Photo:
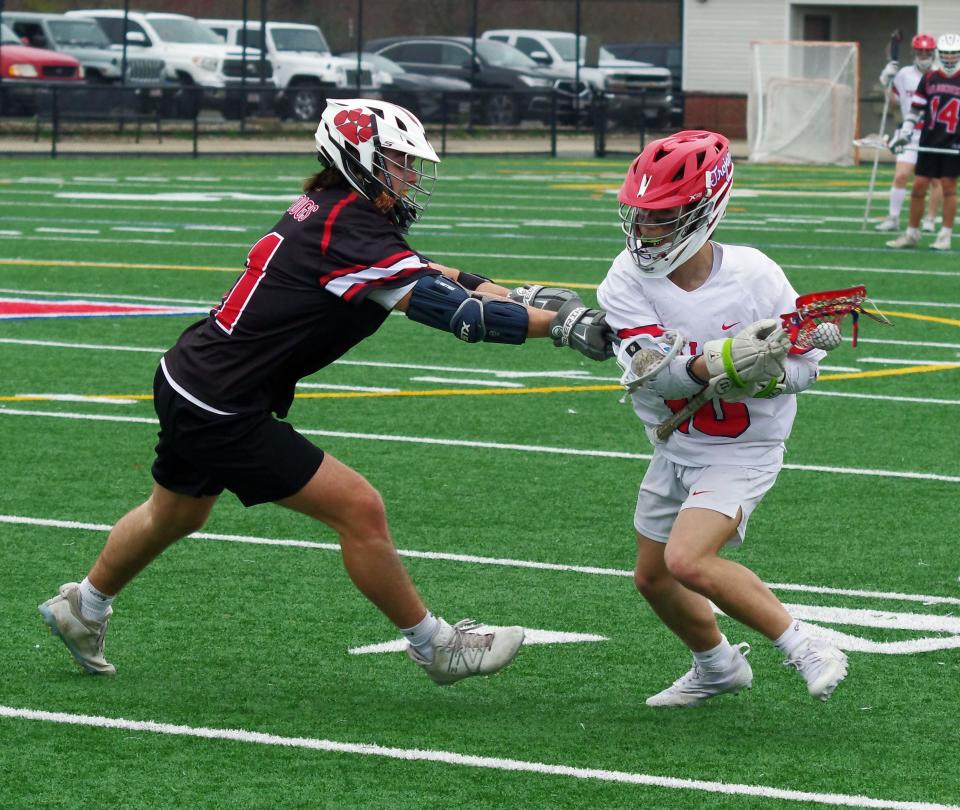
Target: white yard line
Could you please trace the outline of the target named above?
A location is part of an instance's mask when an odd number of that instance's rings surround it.
[[[507,381],[497,380],[457,378],[449,378],[433,376],[417,376],[409,378],[411,381],[443,384],[470,385],[488,387],[515,388],[524,388],[525,386],[521,383]]]
[[[918,801],[887,800],[857,795],[803,791],[766,786],[691,779],[483,756],[475,756],[452,751],[389,747],[366,743],[350,743],[316,738],[290,737],[247,730],[192,726],[40,710],[0,705],[0,717],[77,726],[213,740],[383,758],[411,762],[428,762],[512,773],[524,773],[716,794],[753,797],[859,808],[882,808],[888,810],[959,810],[958,806]]]
[[[304,435],[334,438],[418,444],[453,447],[476,448],[581,457],[606,458],[647,461],[653,457],[649,454],[617,451],[561,447],[440,438],[311,429],[297,426],[297,430]],[[960,483],[960,475],[950,475],[937,473],[786,463],[782,469],[803,472],[821,472],[833,474],[886,478]],[[158,421],[145,417],[127,417],[123,416],[19,409],[0,406],[0,416],[17,416],[39,418],[55,418],[79,420],[136,423],[156,426]]]

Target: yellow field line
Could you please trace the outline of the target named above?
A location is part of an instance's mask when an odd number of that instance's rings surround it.
[[[819,379],[824,380],[844,380],[873,378],[953,370],[960,367],[960,363],[955,364],[945,364],[912,366],[896,369],[885,369],[859,372],[828,374],[821,375]]]

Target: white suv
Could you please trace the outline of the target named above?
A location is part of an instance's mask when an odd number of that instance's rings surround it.
[[[275,88],[272,64],[266,59],[261,77],[259,50],[246,48],[246,76],[244,81],[244,60],[241,48],[227,46],[207,28],[191,17],[173,13],[130,12],[126,23],[126,39],[128,50],[139,56],[157,56],[166,62],[167,78],[183,86],[197,86],[203,88],[203,103],[222,108],[227,99],[227,90],[240,87],[244,84],[266,84]],[[66,15],[95,19],[113,43],[122,45],[124,40],[124,16],[122,10],[89,9],[68,11]],[[250,90],[246,101],[253,104],[260,100],[256,91]]]
[[[644,116],[659,125],[665,124],[669,118],[672,102],[672,75],[669,69],[642,62],[634,62],[618,59],[602,47],[598,48],[597,65],[586,66],[587,37],[581,35],[579,52],[580,80],[588,83],[596,93],[605,93],[608,113],[615,120],[622,121],[633,117],[632,113],[642,111]],[[564,72],[572,77],[577,72],[576,34],[568,32],[531,29],[497,29],[485,31],[481,38],[500,41],[513,46],[541,65]]]
[[[357,92],[357,60],[333,56],[321,30],[315,25],[268,21],[266,25],[266,50],[275,64],[277,85],[285,90],[285,102],[280,108],[281,115],[303,121],[318,121],[327,95],[378,97],[383,83],[380,76],[370,61],[362,61]],[[242,20],[214,19],[199,20],[230,45],[242,45],[244,38]],[[247,20],[246,41],[248,46],[259,47],[261,36],[259,21]]]

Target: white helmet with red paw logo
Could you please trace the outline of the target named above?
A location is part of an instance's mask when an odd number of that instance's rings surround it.
[[[666,138],[651,142],[631,164],[619,193],[620,215],[628,249],[640,271],[647,277],[664,277],[691,258],[703,245],[720,222],[729,200],[733,176],[733,165],[729,152],[729,139],[717,133],[693,130],[679,132]]]
[[[315,140],[320,161],[339,170],[354,189],[372,202],[405,231],[422,215],[436,179],[436,168],[440,160],[427,138],[422,124],[412,113],[397,105],[372,99],[329,99],[316,132]]]
[[[953,33],[950,33],[940,36],[937,42],[937,47],[939,60],[942,72],[948,76],[954,76],[960,69],[960,35]]]

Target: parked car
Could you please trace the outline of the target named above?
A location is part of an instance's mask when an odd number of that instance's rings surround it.
[[[595,65],[587,65],[587,37],[581,34],[579,53],[579,77],[590,85],[594,93],[602,93],[606,95],[607,113],[614,122],[629,122],[641,112],[648,121],[660,125],[665,124],[669,117],[672,104],[672,76],[668,69],[654,66],[648,63],[622,60],[603,48],[599,49]],[[496,29],[483,32],[482,38],[513,45],[537,63],[572,76],[577,76],[577,38],[574,33],[534,29]]]
[[[359,93],[357,93],[358,77],[356,59],[352,61],[333,55],[321,30],[315,25],[268,21],[266,25],[266,50],[275,64],[277,85],[285,90],[283,103],[277,106],[281,116],[303,121],[317,121],[325,104],[325,98],[335,89],[340,96],[359,95],[365,97],[378,97],[381,84],[369,62],[361,62],[359,77]],[[230,45],[238,46],[244,43],[243,20],[203,19],[199,20]],[[260,22],[248,20],[245,39],[248,46],[259,47],[261,40]]]
[[[578,85],[567,74],[542,67],[517,49],[503,43],[482,39],[476,40],[476,57],[474,61],[471,38],[465,37],[425,36],[416,37],[406,36],[372,40],[366,44],[365,50],[382,54],[411,72],[458,79],[469,82],[474,90],[484,91],[479,98],[482,121],[492,125],[514,125],[526,118],[547,119],[551,114],[554,91],[557,95],[558,113],[561,118],[569,120],[589,105],[590,90],[584,81]]]
[[[442,76],[434,76],[411,72],[381,54],[363,53],[361,57],[362,62],[371,64],[381,83],[381,98],[406,108],[422,121],[433,122],[444,120],[453,121],[469,112],[471,84],[464,80]],[[356,53],[345,52],[339,55],[356,64]]]
[[[668,68],[671,72],[673,80],[672,124],[682,125],[684,96],[682,86],[682,45],[678,42],[629,42],[608,44],[603,47],[617,58],[641,61]]]
[[[83,68],[77,58],[48,50],[24,45],[9,26],[3,23],[0,27],[0,73],[2,77],[0,84],[0,113],[5,114],[15,113],[32,115],[37,112],[40,97],[37,92],[41,87],[62,83],[71,84],[81,82],[84,76]]]
[[[21,40],[28,40],[31,46],[53,50],[73,56],[79,60],[83,66],[87,80],[94,83],[121,83],[122,57],[121,49],[111,43],[100,26],[93,20],[68,17],[64,15],[22,12],[6,12],[3,16],[4,21]],[[128,55],[126,83],[142,85],[160,85],[164,80],[164,63],[162,59]]]
[[[130,12],[126,22],[126,40],[129,55],[162,58],[166,65],[167,77],[182,88],[202,88],[199,99],[191,93],[180,94],[176,114],[190,115],[193,102],[223,110],[227,114],[235,114],[238,107],[244,103],[238,91],[243,84],[265,84],[274,87],[273,67],[269,60],[264,60],[262,74],[259,50],[248,48],[245,57],[240,48],[227,46],[214,33],[191,17],[178,14],[146,12]],[[66,11],[68,17],[82,17],[96,20],[112,42],[121,46],[124,41],[124,15],[122,10],[91,9]],[[247,91],[245,103],[252,106],[260,103],[260,94],[255,88]]]

